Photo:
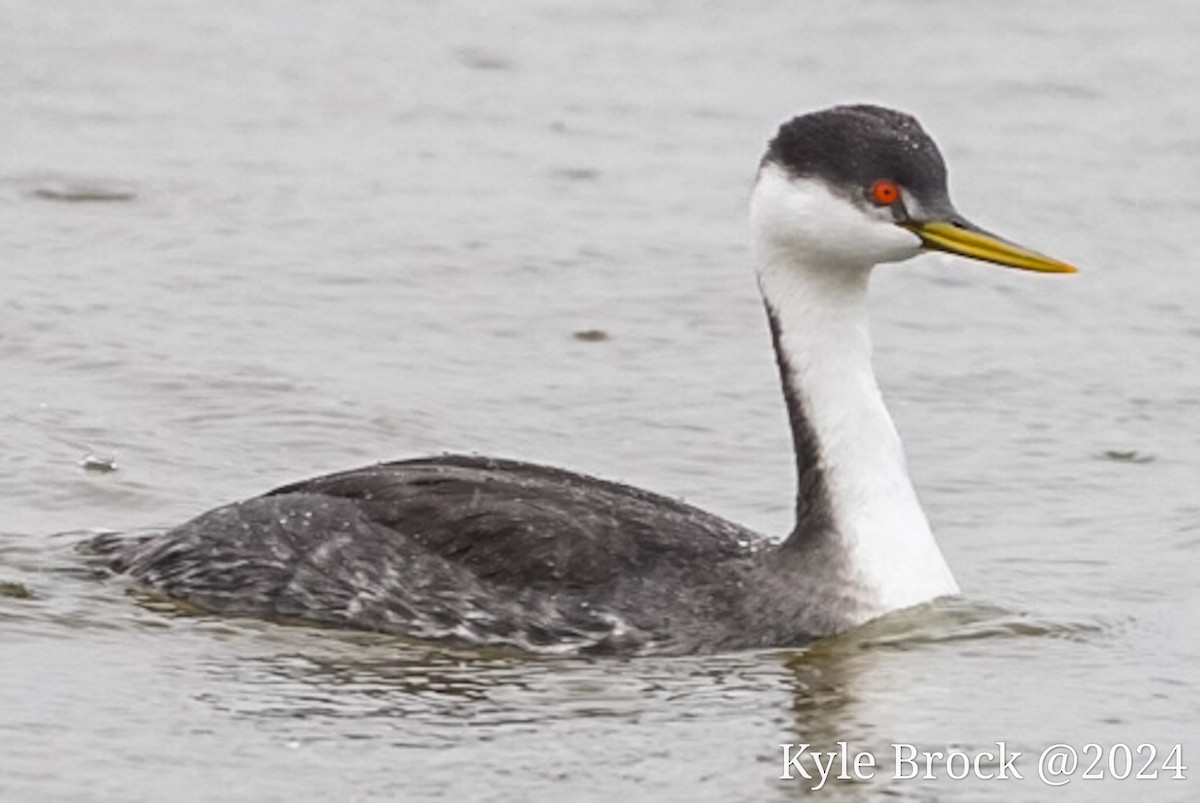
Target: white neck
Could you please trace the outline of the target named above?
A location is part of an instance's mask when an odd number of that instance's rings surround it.
[[[782,222],[773,218],[780,205],[765,210],[757,201],[773,191],[757,192],[752,216],[761,290],[774,320],[782,374],[787,387],[793,425],[805,424],[814,437],[830,519],[824,536],[854,593],[854,624],[938,597],[958,593],[958,587],[938,547],[911,484],[899,436],[885,406],[872,369],[867,296],[872,263],[799,247],[793,238],[775,236]]]

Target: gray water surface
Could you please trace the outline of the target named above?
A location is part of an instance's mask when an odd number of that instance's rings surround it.
[[[65,2],[0,2],[0,652],[0,801],[638,800],[757,801],[801,798],[808,785],[781,779],[781,742],[871,751],[885,768],[875,780],[831,782],[812,797],[831,800],[1196,800],[1199,769],[1200,562],[1200,286],[1200,103],[1200,6],[1186,0],[1125,4],[913,2],[561,3]],[[934,256],[880,270],[874,285],[877,366],[922,498],[966,599],[901,615],[805,652],[603,661],[460,653],[368,635],[189,616],[128,596],[122,582],[95,576],[72,552],[81,530],[158,528],[293,479],[382,459],[465,450],[551,463],[668,493],[773,535],[788,531],[793,475],[785,417],[745,240],[744,208],[760,150],[779,122],[797,112],[844,101],[875,101],[916,112],[945,150],[958,207],[981,224],[1082,266],[1078,277],[1036,276]],[[1051,789],[1027,763],[1022,781],[889,780],[892,743],[978,752],[1000,741],[1033,757],[1053,743],[1182,747],[1187,779],[1076,781]]]

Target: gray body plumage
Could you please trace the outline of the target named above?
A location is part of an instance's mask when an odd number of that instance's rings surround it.
[[[811,599],[836,591],[839,579],[827,572],[805,572],[825,588],[813,588],[789,579],[789,559],[752,532],[680,502],[626,486],[547,467],[479,457],[448,456],[380,464],[285,486],[262,496],[216,509],[165,533],[136,539],[105,536],[92,541],[88,550],[104,556],[114,570],[129,574],[144,586],[217,614],[306,621],[464,643],[509,645],[532,651],[627,652],[693,652],[798,644],[837,628],[836,606],[812,606]]]

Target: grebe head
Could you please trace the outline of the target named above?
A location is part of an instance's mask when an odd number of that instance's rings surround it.
[[[974,225],[956,211],[948,195],[946,166],[938,148],[914,117],[874,105],[841,106],[797,117],[781,127],[764,155],[751,202],[751,224],[761,265],[784,262],[824,271],[859,273],[881,263],[904,261],[929,248],[1011,267],[1047,272],[1075,272],[1071,266],[1013,244]]]

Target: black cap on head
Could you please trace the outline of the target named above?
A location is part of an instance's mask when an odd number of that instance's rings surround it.
[[[878,179],[892,179],[913,194],[925,209],[951,208],[948,195],[946,167],[938,148],[914,117],[886,108],[870,105],[846,105],[799,116],[784,124],[770,143],[762,163],[779,165],[796,178],[821,178],[836,190],[866,193]]]

